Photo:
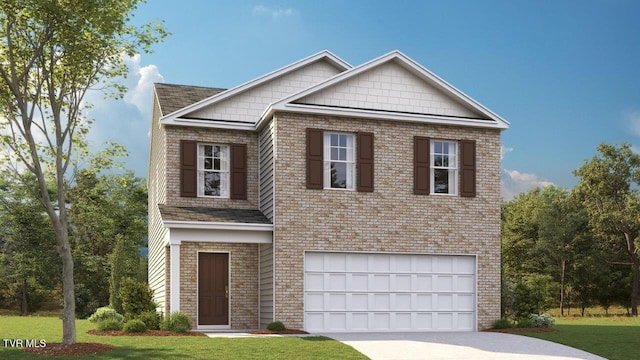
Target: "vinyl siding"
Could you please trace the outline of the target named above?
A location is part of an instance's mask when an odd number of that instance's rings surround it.
[[[154,299],[158,304],[158,310],[164,312],[168,304],[166,290],[166,281],[165,277],[167,262],[164,242],[167,235],[168,231],[163,225],[159,210],[157,205],[166,203],[166,131],[158,124],[161,113],[157,102],[154,95],[154,101],[152,118],[148,190],[149,194],[148,201],[149,216],[148,233],[149,242],[148,243],[148,281],[151,288],[154,292]]]
[[[261,132],[259,138],[259,144],[260,170],[259,180],[260,194],[259,196],[260,210],[267,218],[273,222],[273,175],[274,171],[273,164],[273,147],[274,131],[273,122],[270,122]]]
[[[273,299],[273,244],[260,244],[259,251],[259,285],[260,327],[265,328],[270,322],[274,321],[273,306],[274,306]]]

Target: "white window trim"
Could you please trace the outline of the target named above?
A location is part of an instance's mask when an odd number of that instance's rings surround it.
[[[356,156],[355,152],[356,144],[356,139],[355,134],[340,132],[324,132],[324,164],[323,162],[324,170],[324,189],[343,191],[355,191],[355,182],[356,176],[355,172]],[[352,147],[349,147],[349,140],[347,140],[347,160],[331,160],[331,135],[345,135],[351,138]],[[331,183],[330,176],[331,176],[330,165],[332,162],[341,163],[347,163],[347,188],[335,188],[331,187]],[[350,148],[351,152],[348,152]]]
[[[457,141],[435,139],[431,139],[430,144],[430,174],[429,172],[430,180],[430,195],[454,196],[458,196],[459,179],[458,152],[459,146]],[[435,150],[435,142],[446,143],[450,145],[448,156],[453,157],[453,161],[450,161],[448,167],[440,166],[436,167],[434,162]],[[453,172],[449,172],[449,193],[435,193],[435,170],[453,170]]]
[[[230,198],[230,149],[229,145],[212,143],[198,143],[197,173],[198,189],[198,197],[211,198]],[[204,169],[204,146],[220,146],[220,151],[221,169],[219,170]],[[210,195],[204,195],[204,171],[209,172],[215,172],[220,173],[220,196]]]

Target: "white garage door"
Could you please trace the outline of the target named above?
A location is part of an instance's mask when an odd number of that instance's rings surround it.
[[[347,331],[474,331],[476,322],[475,289],[475,256],[342,253],[306,252],[305,257],[305,330],[310,331]]]

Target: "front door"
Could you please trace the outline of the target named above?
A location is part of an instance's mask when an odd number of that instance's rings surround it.
[[[228,274],[229,260],[229,253],[199,253],[198,258],[198,325],[229,325],[229,278]]]

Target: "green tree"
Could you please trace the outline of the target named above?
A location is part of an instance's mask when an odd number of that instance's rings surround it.
[[[69,199],[72,204],[69,211],[71,224],[71,239],[74,257],[77,261],[79,270],[76,279],[87,292],[87,297],[91,300],[82,311],[82,315],[89,315],[98,307],[103,306],[109,303],[120,312],[118,291],[121,280],[124,276],[134,277],[145,280],[146,267],[141,269],[142,258],[139,254],[139,250],[144,244],[147,232],[147,191],[144,179],[138,178],[130,171],[120,175],[100,175],[92,168],[77,172],[75,186],[69,190]]]
[[[140,1],[136,0],[0,0],[0,110],[4,155],[11,164],[22,164],[13,168],[18,173],[23,166],[36,177],[39,187],[39,199],[53,225],[59,254],[62,260],[62,282],[64,305],[62,317],[63,327],[63,344],[72,344],[76,342],[75,319],[74,266],[68,235],[67,203],[68,169],[77,153],[87,152],[83,136],[88,132],[89,123],[82,113],[85,93],[91,88],[99,86],[106,89],[113,89],[112,95],[122,95],[123,87],[111,80],[126,74],[126,66],[122,58],[123,54],[132,55],[139,51],[148,51],[151,45],[161,40],[167,34],[160,24],[145,25],[139,28],[129,25],[129,19]],[[49,183],[56,189],[56,197],[52,198],[48,191]]]
[[[35,200],[37,196],[37,184],[32,176],[25,175],[24,183],[12,182],[6,179],[0,180],[0,273],[2,280],[1,292],[8,301],[6,305],[19,307],[21,316],[27,315],[38,308],[47,298],[49,293],[58,286],[57,275],[60,265],[55,253],[55,238],[51,224],[41,207]],[[30,184],[28,188],[23,183]]]
[[[626,143],[619,146],[610,145],[602,143],[597,148],[598,154],[574,171],[575,175],[579,176],[580,180],[576,190],[589,216],[590,223],[598,240],[615,250],[622,250],[627,256],[627,264],[631,265],[632,277],[630,300],[631,311],[634,316],[638,316],[638,294],[640,286],[640,268],[637,243],[640,232],[640,195],[638,191],[640,184],[640,156],[632,152],[630,144]]]

